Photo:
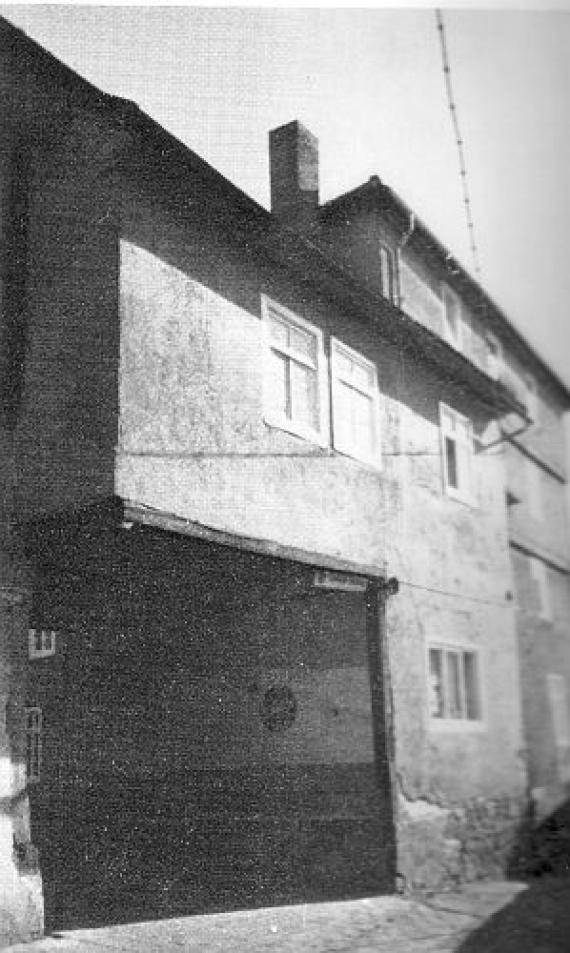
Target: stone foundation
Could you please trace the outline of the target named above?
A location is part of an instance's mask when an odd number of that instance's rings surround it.
[[[525,800],[510,797],[476,798],[458,805],[442,806],[423,799],[410,800],[400,794],[398,805],[397,828],[398,854],[398,871],[408,890],[440,890],[478,879],[504,877],[518,843],[520,830],[526,810]]]

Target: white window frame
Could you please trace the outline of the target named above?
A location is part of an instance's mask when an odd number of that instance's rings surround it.
[[[537,584],[539,603],[538,613],[539,617],[545,621],[552,621],[552,604],[550,588],[548,566],[543,560],[535,556],[530,556],[531,568],[531,574],[533,579]]]
[[[444,338],[449,345],[459,351],[463,350],[464,342],[464,332],[462,310],[461,299],[448,284],[442,282],[441,289],[441,294],[443,310],[443,324]],[[449,304],[456,310],[456,325],[454,331],[452,323],[449,319]]]
[[[262,295],[262,318],[264,338],[265,356],[272,350],[304,366],[312,366],[305,356],[287,348],[277,347],[271,339],[270,328],[270,319],[272,311],[283,322],[312,335],[316,343],[316,363],[314,367],[317,379],[318,411],[318,428],[312,428],[302,422],[277,413],[271,408],[269,396],[271,385],[271,376],[268,359],[264,359],[264,420],[270,426],[275,427],[317,444],[322,447],[328,446],[329,438],[328,377],[323,335],[321,330],[265,295]]]
[[[471,505],[473,499],[473,461],[474,457],[473,438],[473,428],[471,420],[441,401],[439,405],[440,429],[440,437],[443,485],[445,494],[449,497]],[[458,476],[458,487],[453,486],[449,480],[446,438],[454,441],[465,449],[468,466],[467,474],[460,473],[459,468],[460,454],[456,452],[456,464]],[[449,429],[446,422],[448,416],[453,417],[459,429],[454,432]],[[466,431],[462,436],[462,430]]]
[[[28,656],[30,660],[44,659],[49,657],[53,657],[56,653],[56,632],[53,630],[47,630],[32,628],[28,629]]]
[[[383,241],[380,241],[379,246],[380,279],[381,293],[385,298],[393,303],[397,302],[397,284],[396,259],[393,251],[391,247]],[[387,272],[386,274],[385,262],[387,266]]]
[[[426,657],[427,715],[430,729],[446,731],[480,731],[486,728],[485,708],[485,700],[483,688],[483,670],[482,653],[479,647],[468,644],[434,640],[430,639],[427,644]],[[460,717],[451,717],[448,713],[441,717],[433,714],[431,694],[432,690],[430,656],[430,651],[438,651],[442,653],[442,684],[445,692],[447,684],[447,674],[448,656],[453,653],[459,657],[460,681],[460,690],[462,713]],[[472,654],[476,660],[476,685],[478,718],[467,718],[465,668],[465,654]],[[448,710],[448,700],[444,694],[444,712]]]
[[[504,360],[502,344],[495,334],[488,330],[485,335],[485,341],[487,348],[487,373],[494,381],[500,378],[502,369],[504,364]]]
[[[374,363],[336,338],[331,337],[331,379],[333,446],[336,451],[378,468],[382,465],[381,446],[380,404],[377,369]],[[372,408],[372,432],[371,437],[372,447],[363,449],[355,440],[346,440],[341,438],[335,425],[336,409],[339,399],[340,388],[349,386],[370,400]],[[359,365],[372,376],[372,385],[368,388],[355,385],[353,381],[345,380],[340,370],[339,357],[344,357]]]
[[[43,723],[42,709],[37,706],[25,707],[26,764],[27,779],[28,783],[36,783],[41,780],[42,766],[42,755],[43,739],[42,735]]]

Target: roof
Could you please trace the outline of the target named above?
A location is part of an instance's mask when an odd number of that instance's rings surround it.
[[[169,188],[176,188],[184,207],[184,199],[196,194],[188,185],[192,176],[198,176],[207,187],[208,213],[231,225],[232,234],[242,240],[246,246],[280,264],[303,283],[311,286],[356,316],[371,321],[382,337],[424,364],[428,360],[440,376],[447,381],[454,379],[473,393],[486,405],[502,413],[515,412],[526,418],[525,409],[502,384],[493,380],[437,335],[411,318],[382,296],[372,291],[308,238],[279,222],[277,218],[227,179],[212,166],[162,127],[132,102],[105,94],[58,60],[19,29],[0,16],[0,31],[18,51],[18,63],[22,62],[20,51],[25,51],[26,66],[64,92],[69,102],[81,108],[93,109],[113,126],[130,132],[144,141],[144,167],[146,175],[162,175]],[[405,213],[408,208],[375,177],[366,184],[322,206],[323,215],[357,201],[388,198]],[[139,162],[141,154],[131,148],[126,151],[126,162]]]
[[[377,176],[371,176],[368,181],[322,205],[319,212],[322,221],[337,215],[343,215],[358,208],[374,206],[379,209],[390,212],[403,221],[407,230],[412,213],[414,217],[414,228],[408,244],[436,257],[441,269],[449,274],[450,279],[479,312],[483,311],[492,330],[501,331],[516,351],[535,362],[562,394],[565,401],[570,405],[570,390],[545,361],[539,355],[496,303],[492,299],[484,289],[454,257],[396,192],[388,186]]]

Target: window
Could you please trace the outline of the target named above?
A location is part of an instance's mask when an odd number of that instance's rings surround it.
[[[557,674],[547,674],[547,687],[552,717],[554,736],[556,747],[570,747],[570,735],[568,719],[568,712],[566,682],[564,676]]]
[[[482,718],[479,663],[478,652],[457,647],[438,646],[432,645],[429,649],[429,712],[431,721],[472,722],[480,722]]]
[[[552,611],[548,573],[548,567],[542,560],[536,557],[530,557],[531,567],[531,573],[534,580],[538,611],[538,615],[543,619],[548,621],[552,619]]]
[[[459,350],[462,346],[462,330],[461,307],[460,299],[447,285],[443,285],[442,289],[443,305],[444,309],[443,316],[443,324],[444,338],[450,345]]]
[[[30,784],[40,781],[42,760],[42,710],[38,707],[30,707],[25,709],[26,741],[26,761],[27,779]]]
[[[495,335],[490,332],[486,332],[485,338],[487,357],[487,371],[490,377],[496,380],[500,377],[503,359],[501,343]]]
[[[28,657],[31,659],[38,659],[50,657],[55,655],[56,647],[56,632],[52,630],[42,630],[33,628],[28,630]]]
[[[396,299],[396,274],[393,254],[391,249],[381,243],[379,248],[381,291],[383,296],[394,302]]]
[[[323,445],[328,442],[326,377],[322,333],[316,328],[264,297],[261,302],[265,328],[267,349],[264,400],[266,421],[270,424]]]
[[[529,375],[524,376],[525,396],[525,401],[528,415],[531,419],[533,423],[537,423],[539,416],[538,398],[535,380]]]
[[[339,451],[368,463],[380,465],[380,433],[379,402],[376,369],[374,365],[356,352],[332,338],[331,345],[331,359],[334,447]]]
[[[441,402],[440,409],[441,449],[442,453],[444,488],[448,496],[468,502],[471,497],[473,438],[472,433],[472,426],[470,420],[447,406]]]

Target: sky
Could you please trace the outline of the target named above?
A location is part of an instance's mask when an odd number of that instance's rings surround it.
[[[105,92],[130,99],[260,203],[269,205],[267,131],[297,118],[319,138],[322,201],[365,182],[374,173],[395,190],[448,249],[473,273],[463,206],[457,152],[445,92],[438,33],[433,9],[264,7],[27,5],[3,4],[0,13]],[[570,10],[443,9],[456,106],[465,150],[475,232],[485,289],[559,377],[570,387]]]

